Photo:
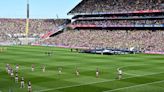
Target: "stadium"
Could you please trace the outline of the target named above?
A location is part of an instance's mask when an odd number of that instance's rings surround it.
[[[0,92],[164,92],[164,67],[161,65],[164,65],[164,0],[82,0],[67,13],[67,15],[71,15],[71,18],[42,19],[38,18],[30,18],[30,5],[28,0],[27,1],[27,14],[26,18],[0,18]]]

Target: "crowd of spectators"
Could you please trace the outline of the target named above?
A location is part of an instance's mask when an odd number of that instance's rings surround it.
[[[79,21],[76,21],[71,24],[76,25],[76,24],[85,25],[141,25],[145,24],[143,25],[157,24],[164,24],[164,19],[159,19],[161,20],[102,20],[104,21],[100,20],[102,21],[98,20],[89,20],[81,21],[83,20]]]
[[[20,38],[25,38],[26,36],[25,30],[26,28],[26,19],[9,19],[1,18],[0,21],[0,44],[7,43],[5,42],[10,43],[20,43],[19,37]],[[29,22],[29,28],[28,37],[31,38],[39,38],[43,35],[49,32],[49,31],[53,31],[54,30],[59,26],[64,24],[66,20],[67,19],[55,19],[57,20],[53,19],[30,19]]]
[[[15,38],[11,38],[10,35],[9,35],[4,32],[0,32],[0,44],[5,43],[3,42],[8,43],[12,43],[19,42],[19,40]]]
[[[1,32],[0,33],[0,42],[2,42],[6,40],[7,39],[8,39],[5,33]]]
[[[163,44],[164,38],[164,31],[160,30],[153,31],[149,30],[112,30],[114,31],[108,30],[81,30],[73,31],[75,30],[71,30],[69,31],[65,31],[65,32],[54,37],[52,37],[48,39],[41,42],[39,43],[41,44],[54,45],[72,47],[82,47],[95,48],[99,47],[104,48],[108,47],[117,48],[130,48],[134,47],[136,49],[143,51],[164,51],[164,42]]]
[[[163,4],[164,4],[164,0],[84,0],[72,10],[71,9],[70,13],[90,13],[107,12],[122,12],[133,11],[150,10],[162,10],[164,9]]]
[[[128,16],[130,15],[124,16],[125,15],[119,16],[114,15],[116,16],[112,15],[114,16],[95,16],[97,17],[93,16],[95,17],[91,17],[89,16],[90,17],[87,16],[83,17],[85,16],[79,17],[75,18],[77,19],[73,18],[76,20],[92,20],[105,19],[156,19],[154,18],[159,19],[160,19],[164,18],[164,14],[152,15],[145,15],[147,14],[140,16],[139,15],[137,16],[138,15]]]
[[[38,35],[44,34],[48,32],[53,30],[54,28],[59,26],[65,22],[65,19],[55,19],[57,20],[53,19],[30,19],[29,22],[29,36]],[[8,34],[14,35],[15,34],[25,34],[26,23],[26,19],[0,19],[0,31],[4,32]]]

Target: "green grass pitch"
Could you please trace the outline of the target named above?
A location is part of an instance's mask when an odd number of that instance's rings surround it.
[[[8,47],[7,51],[0,53],[0,92],[27,92],[27,81],[31,79],[33,92],[164,92],[164,55],[147,55],[143,54],[129,55],[110,55],[112,56],[104,55],[86,54],[74,52],[70,52],[70,49],[57,48],[51,47],[44,47],[22,46],[14,46],[12,47]],[[11,64],[14,69],[16,64],[20,65],[19,73],[19,77],[24,76],[25,80],[26,87],[23,89],[20,88],[20,83],[16,84],[5,71],[5,66],[7,63]],[[119,80],[116,79],[117,75],[116,68],[122,68],[124,74],[123,79]],[[78,68],[80,72],[80,76],[78,78],[75,74],[75,67],[79,67]],[[100,77],[96,79],[95,73],[97,67],[100,71]],[[53,51],[53,56],[46,56],[45,53],[47,51]],[[46,72],[43,73],[41,69],[41,65],[46,65]],[[31,64],[35,64],[36,67],[34,72],[31,72]],[[62,73],[59,77],[58,72],[58,66],[62,67]]]

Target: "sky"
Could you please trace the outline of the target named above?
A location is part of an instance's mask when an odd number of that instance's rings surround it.
[[[51,18],[57,18],[58,15],[58,18],[70,18],[73,16],[68,16],[67,13],[77,5],[81,0],[29,0],[30,6],[30,18],[44,18],[42,19]],[[26,10],[27,0],[1,0],[0,5],[0,18],[26,18]]]

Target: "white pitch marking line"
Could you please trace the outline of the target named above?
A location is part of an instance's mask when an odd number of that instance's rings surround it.
[[[123,76],[124,74],[129,75],[136,76],[140,76],[142,75],[135,74],[124,72],[123,71]]]
[[[140,76],[142,75],[135,74],[124,72],[123,73],[123,74],[135,76]],[[134,66],[138,66],[149,65],[147,64],[142,64],[138,65],[132,65]],[[126,66],[120,67],[120,69],[127,68],[125,67],[130,67],[130,65]]]
[[[121,67],[120,68],[120,69],[133,66],[140,66],[149,65],[147,64],[141,64],[139,65],[129,65]]]
[[[111,92],[120,90],[125,89],[136,87],[138,87],[148,85],[153,84],[160,83],[164,82],[164,80],[160,81],[157,81],[148,83],[142,84],[131,86],[119,88],[111,90],[103,91],[104,92]]]
[[[65,88],[75,87],[87,85],[99,83],[108,82],[115,81],[117,79],[113,79],[113,80],[106,81],[94,82],[85,84],[77,85],[68,86],[55,88],[46,89],[37,91],[33,91],[36,92],[44,92],[52,90],[64,89]],[[136,77],[140,77],[145,76],[159,74],[164,73],[164,72],[161,72],[157,73],[147,74],[135,76],[131,77],[124,78],[122,79],[127,79]]]

